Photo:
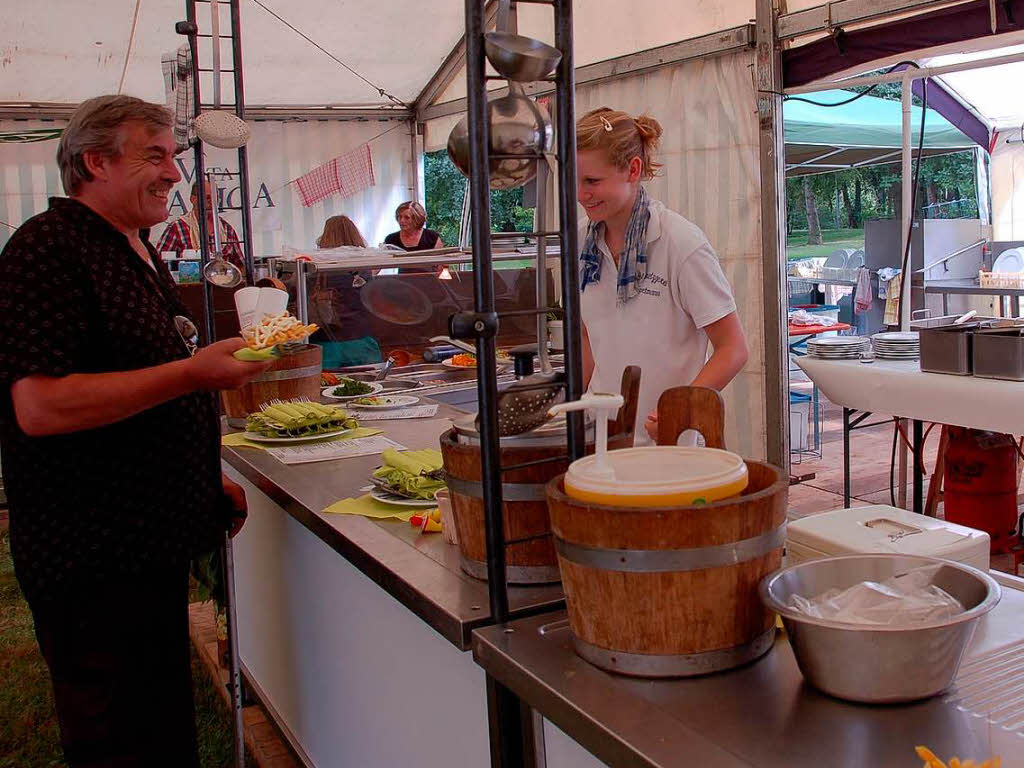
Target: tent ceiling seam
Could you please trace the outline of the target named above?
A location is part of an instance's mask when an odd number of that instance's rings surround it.
[[[346,70],[378,91],[379,95],[398,105],[408,108],[408,104],[371,81],[337,57],[300,30],[258,0],[251,1],[337,63]]]
[[[577,67],[575,73],[576,87],[638,75],[686,61],[723,55],[744,48],[753,48],[756,41],[754,25],[749,23],[735,27],[642,51]],[[417,119],[422,122],[464,112],[466,108],[466,99],[462,98],[425,107],[418,111]],[[548,82],[525,83],[525,92],[532,97],[553,93],[554,89]],[[496,98],[508,92],[506,87],[489,92],[490,97]]]

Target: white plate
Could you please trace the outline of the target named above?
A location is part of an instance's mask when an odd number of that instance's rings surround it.
[[[998,256],[993,265],[992,271],[996,273],[1018,273],[1024,271],[1024,255],[1022,255],[1021,250],[1016,248],[1012,248],[1004,251]]]
[[[837,336],[833,337],[821,337],[812,339],[807,342],[809,346],[825,346],[834,347],[853,346],[867,343],[868,339],[864,337],[854,336]]]
[[[244,432],[244,438],[252,442],[269,443],[293,443],[318,440],[338,436],[351,431],[350,429],[344,428],[329,432],[313,435],[294,437],[270,437],[264,436],[258,433]]]
[[[324,388],[321,394],[326,398],[341,401],[348,401],[360,397],[366,397],[371,396],[379,392],[383,389],[383,385],[376,382],[361,382],[372,388],[371,391],[359,395],[343,396],[337,396],[330,393],[341,385],[336,385]]]
[[[900,343],[919,343],[920,337],[918,332],[882,332],[874,334],[871,338],[873,342]]]
[[[383,503],[397,506],[416,507],[420,508],[433,507],[437,506],[436,500],[412,499],[395,494],[378,487],[373,487],[369,493],[371,497]]]
[[[382,410],[400,408],[412,405],[419,402],[419,398],[411,395],[379,395],[380,398],[389,401],[383,404],[370,405],[357,403],[353,401],[348,403],[348,407],[371,410]],[[371,395],[364,395],[365,398]]]

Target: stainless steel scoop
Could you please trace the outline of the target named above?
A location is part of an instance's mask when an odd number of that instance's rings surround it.
[[[211,192],[210,196],[213,215],[214,258],[208,261],[203,270],[203,277],[213,285],[224,288],[232,288],[244,283],[244,278],[242,271],[235,265],[223,258],[223,247],[220,236],[220,215],[218,203],[218,193],[215,176],[212,171],[207,173]]]

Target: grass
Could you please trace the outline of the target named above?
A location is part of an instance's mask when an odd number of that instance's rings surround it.
[[[60,768],[64,766],[48,671],[37,647],[31,614],[14,576],[7,531],[0,533],[0,768]],[[193,650],[192,665],[200,756],[202,768],[226,768],[233,764],[233,744],[228,710]]]
[[[827,255],[840,248],[852,248],[859,249],[864,247],[864,229],[840,229],[822,230],[823,245],[806,245],[807,230],[797,230],[789,234],[787,238],[787,260],[794,260]]]

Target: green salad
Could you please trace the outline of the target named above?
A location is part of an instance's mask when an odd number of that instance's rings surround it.
[[[374,471],[374,477],[383,480],[389,487],[406,496],[432,501],[437,490],[445,487],[443,476],[443,460],[440,451],[428,449],[416,451],[397,451],[393,449],[387,449],[381,454],[385,464]]]
[[[363,395],[372,392],[373,388],[366,383],[343,377],[342,376],[340,385],[332,390],[331,394],[337,397],[345,397]]]

